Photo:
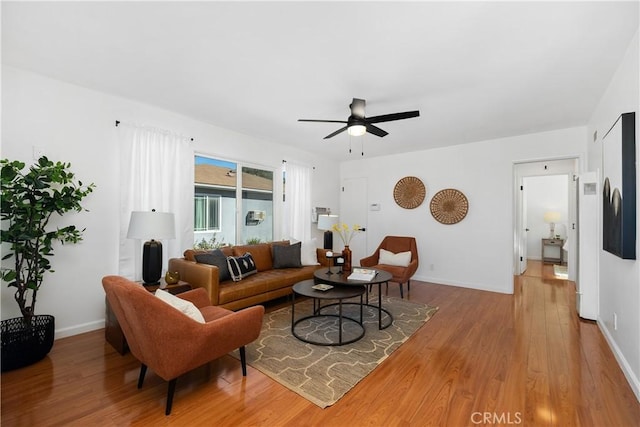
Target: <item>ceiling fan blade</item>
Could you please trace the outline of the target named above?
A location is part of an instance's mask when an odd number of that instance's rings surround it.
[[[331,123],[347,123],[347,121],[341,120],[325,120],[307,119],[298,119],[299,122],[312,122]]]
[[[353,99],[351,105],[350,103],[351,115],[355,117],[364,118],[365,116],[365,111],[366,101],[362,99],[354,98]]]
[[[338,134],[347,130],[347,126],[344,127],[330,134],[323,138],[324,139],[328,139],[333,137],[334,136],[338,135]]]
[[[366,126],[366,131],[377,136],[382,137],[383,137],[389,134],[385,131],[371,124],[368,123],[364,126]]]
[[[365,119],[367,123],[376,123],[392,121],[406,119],[420,116],[419,115],[419,111],[409,111],[407,112],[395,113],[370,117]]]

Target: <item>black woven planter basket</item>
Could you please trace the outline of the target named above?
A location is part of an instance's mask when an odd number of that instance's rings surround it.
[[[1,321],[1,368],[2,372],[8,371],[30,365],[44,358],[49,352],[53,346],[55,331],[55,320],[54,316],[48,315],[37,315],[33,317],[31,327],[27,327],[22,317],[9,319]]]

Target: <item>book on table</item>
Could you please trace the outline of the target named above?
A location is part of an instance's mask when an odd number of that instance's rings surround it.
[[[360,268],[353,268],[352,273],[348,276],[348,280],[369,281],[373,279],[377,275],[377,271],[372,269]]]

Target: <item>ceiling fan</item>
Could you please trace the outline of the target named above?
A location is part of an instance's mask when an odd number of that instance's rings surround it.
[[[419,116],[419,111],[412,111],[388,114],[370,117],[365,117],[365,109],[366,101],[363,99],[354,98],[350,106],[351,114],[346,121],[336,120],[299,119],[298,121],[305,122],[344,123],[347,125],[323,138],[328,139],[339,134],[346,130],[350,136],[361,136],[367,132],[380,137],[386,136],[389,133],[372,124],[377,123],[386,122],[411,118]]]

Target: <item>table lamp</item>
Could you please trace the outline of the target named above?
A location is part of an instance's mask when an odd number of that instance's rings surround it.
[[[162,269],[162,245],[159,239],[171,239],[175,238],[175,222],[173,213],[157,212],[153,209],[152,211],[133,211],[131,215],[127,237],[133,239],[151,239],[144,243],[143,249],[142,272],[142,277],[144,285],[149,285],[158,284],[161,277]]]
[[[333,233],[332,229],[333,225],[338,223],[338,215],[318,215],[318,230],[325,230],[324,235],[324,249],[333,250]]]
[[[549,211],[544,213],[544,221],[550,224],[550,238],[555,238],[555,223],[559,222],[561,218],[561,216],[560,212],[553,211]]]

